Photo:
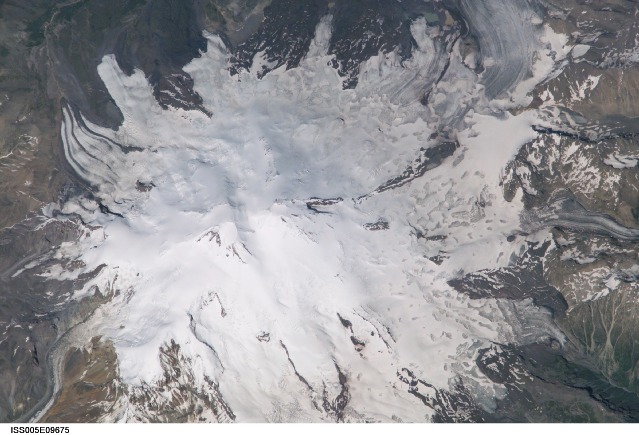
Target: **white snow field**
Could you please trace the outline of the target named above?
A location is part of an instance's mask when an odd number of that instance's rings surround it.
[[[421,71],[428,71],[437,36],[422,18],[411,27],[418,45],[411,59],[402,65],[394,54],[381,54],[363,65],[357,89],[346,91],[327,54],[331,18],[327,16],[318,27],[311,49],[299,68],[274,70],[259,81],[254,73],[264,61],[257,55],[252,70],[233,77],[228,74],[228,53],[220,38],[208,34],[208,51],[185,67],[211,116],[195,111],[161,110],[143,73],[123,74],[113,56],[105,56],[97,71],[126,119],[117,131],[101,128],[65,108],[62,132],[66,159],[79,176],[98,188],[96,198],[114,214],[100,213],[96,202],[78,199],[66,203],[60,212],[79,214],[87,225],[84,237],[59,249],[57,257],[80,260],[84,265],[76,274],[106,265],[75,297],[82,297],[97,289],[112,296],[72,338],[80,344],[98,334],[116,344],[121,381],[130,388],[153,388],[163,377],[159,348],[175,341],[196,378],[195,388],[208,389],[212,380],[238,421],[427,421],[434,413],[398,377],[404,367],[433,388],[420,385],[420,393],[431,397],[460,383],[488,410],[505,391],[485,377],[474,364],[477,350],[492,343],[531,342],[547,335],[562,339],[547,320],[550,314],[526,301],[472,300],[450,288],[446,281],[472,271],[507,265],[512,253],[521,250],[523,242],[507,242],[506,237],[519,231],[520,196],[506,203],[499,185],[503,169],[522,144],[536,137],[531,127],[537,116],[533,109],[514,115],[502,109],[514,106],[516,84],[502,92],[500,104],[486,100],[480,77],[465,66],[455,47],[448,71],[432,93],[429,107],[422,106],[416,93]],[[437,167],[399,187],[375,193],[380,185],[402,174],[427,149],[440,143],[431,134],[444,127],[460,146]],[[530,23],[537,46],[524,79],[528,89],[549,75],[564,54],[557,54],[558,37],[538,23]],[[134,421],[136,410],[124,400],[110,418]],[[339,416],[322,405],[333,400],[350,396]],[[515,321],[520,315],[540,319],[529,329]],[[340,372],[345,376],[348,394],[343,393]],[[126,152],[117,143],[134,148]],[[428,258],[440,256],[441,264]]]

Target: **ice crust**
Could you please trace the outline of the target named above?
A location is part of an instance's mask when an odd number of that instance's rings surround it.
[[[487,409],[504,391],[467,363],[485,343],[533,340],[542,335],[556,335],[547,321],[523,338],[509,324],[518,310],[546,320],[549,314],[525,302],[505,304],[492,299],[472,300],[452,290],[446,281],[463,273],[505,265],[520,246],[505,239],[520,228],[521,195],[506,203],[499,185],[503,169],[522,144],[534,138],[535,111],[525,111],[516,116],[497,110],[485,99],[480,81],[454,53],[448,73],[432,94],[442,96],[425,109],[419,102],[419,73],[433,69],[435,42],[424,20],[417,20],[412,28],[417,45],[412,59],[404,64],[382,53],[362,66],[358,88],[346,91],[327,54],[331,17],[321,22],[307,57],[297,69],[277,69],[260,80],[250,71],[231,77],[228,72],[228,53],[219,37],[207,34],[208,50],[185,67],[212,117],[193,111],[161,110],[143,73],[123,74],[113,56],[105,56],[97,71],[126,120],[117,131],[101,128],[65,108],[62,135],[67,161],[82,178],[98,188],[97,198],[116,215],[99,213],[97,205],[79,199],[66,203],[61,212],[79,214],[95,228],[59,255],[82,260],[89,271],[105,263],[106,267],[76,295],[82,297],[98,287],[114,297],[89,320],[84,335],[100,335],[115,342],[122,382],[133,386],[152,385],[162,377],[158,348],[174,339],[188,358],[198,379],[213,378],[239,421],[314,421],[331,419],[318,408],[323,390],[332,398],[341,391],[336,364],[346,374],[351,397],[347,410],[350,420],[423,421],[434,412],[409,393],[396,374],[405,367],[435,387],[444,389],[461,378]],[[441,165],[402,187],[371,195],[378,186],[399,174],[425,149],[436,144],[430,135],[448,121],[461,146]],[[312,197],[341,199],[317,212],[306,206]],[[388,222],[388,230],[368,231],[364,225],[381,219]],[[446,236],[445,240],[429,241],[416,237],[416,230],[426,236]],[[440,266],[427,258],[439,254],[448,257]],[[366,343],[358,352],[351,335]],[[338,315],[352,323],[352,332],[339,320]],[[474,110],[459,111],[474,100]],[[118,144],[136,148],[126,153]],[[269,341],[256,338],[268,332]]]

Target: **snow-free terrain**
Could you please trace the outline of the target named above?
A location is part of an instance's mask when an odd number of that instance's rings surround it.
[[[121,383],[128,393],[104,419],[132,421],[143,419],[139,397],[150,390],[170,400],[171,389],[159,387],[169,377],[160,350],[175,347],[197,389],[221,405],[202,418],[243,421],[429,421],[434,414],[460,420],[477,409],[489,412],[507,391],[477,369],[478,350],[494,343],[527,344],[547,339],[563,340],[548,311],[525,300],[471,299],[447,283],[475,271],[508,266],[528,245],[508,238],[521,232],[522,192],[507,202],[500,187],[506,166],[523,144],[537,138],[538,110],[506,111],[529,103],[532,87],[555,72],[570,49],[530,8],[499,9],[510,46],[494,41],[483,71],[475,72],[476,60],[461,55],[458,41],[444,38],[421,17],[410,26],[416,45],[410,58],[402,62],[393,52],[375,56],[361,65],[357,87],[346,90],[327,52],[332,16],[323,17],[307,55],[295,69],[283,66],[257,78],[269,61],[258,53],[250,70],[229,74],[229,53],[219,36],[207,34],[208,49],[183,69],[192,77],[206,111],[161,108],[141,70],[126,75],[111,54],[104,57],[97,71],[125,120],[116,131],[94,125],[67,105],[61,130],[66,160],[75,173],[96,191],[93,199],[82,197],[44,208],[51,220],[79,214],[83,222],[82,238],[62,245],[54,255],[69,267],[54,266],[44,274],[49,280],[72,279],[85,272],[98,271],[73,297],[79,299],[97,291],[111,298],[65,340],[84,344],[96,335],[115,344]],[[437,57],[448,46],[447,63]],[[427,106],[421,98],[426,89],[430,97]]]

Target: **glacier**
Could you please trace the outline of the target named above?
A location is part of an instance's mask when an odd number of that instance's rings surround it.
[[[160,387],[167,374],[160,349],[177,347],[197,389],[219,402],[219,411],[204,415],[207,420],[268,421],[429,421],[435,414],[458,420],[477,409],[490,411],[507,392],[473,365],[480,349],[495,343],[534,343],[550,338],[562,342],[565,338],[552,322],[552,312],[527,300],[473,299],[452,289],[448,281],[475,271],[508,266],[526,247],[524,239],[506,240],[522,231],[522,192],[507,202],[501,190],[505,167],[523,144],[539,136],[532,126],[544,122],[538,109],[508,111],[529,102],[533,86],[556,73],[571,48],[529,9],[504,10],[526,18],[517,39],[526,49],[489,45],[516,55],[478,74],[460,53],[459,41],[444,38],[422,18],[410,26],[416,45],[410,58],[403,62],[393,53],[381,53],[361,65],[357,88],[345,89],[328,53],[331,16],[322,19],[306,56],[296,68],[280,67],[258,79],[266,60],[258,52],[250,70],[229,75],[229,52],[221,38],[207,33],[208,49],[185,67],[208,113],[160,107],[143,72],[124,73],[112,54],[104,57],[97,71],[125,120],[117,130],[97,126],[70,105],[64,107],[61,131],[66,161],[84,184],[95,187],[95,194],[44,207],[49,220],[81,217],[81,237],[61,245],[55,258],[83,266],[71,272],[49,271],[50,280],[93,271],[95,275],[72,297],[79,299],[98,291],[109,299],[83,324],[64,338],[66,344],[87,343],[95,335],[112,342],[117,352],[119,380],[127,393],[104,419],[123,421],[145,420],[136,397],[152,390],[169,401],[172,391]],[[454,393],[472,397],[467,407],[452,403]],[[53,354],[54,372],[60,372],[63,353]],[[527,240],[548,238],[546,229],[539,229]],[[426,87],[430,96],[426,107],[420,99]],[[447,64],[436,54],[451,50]]]

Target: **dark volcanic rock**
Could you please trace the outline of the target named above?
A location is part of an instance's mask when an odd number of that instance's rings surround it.
[[[545,280],[542,259],[550,246],[550,242],[540,243],[528,243],[527,250],[516,261],[512,266],[495,270],[486,270],[470,273],[459,279],[450,280],[449,284],[458,291],[468,294],[472,298],[502,298],[518,300],[532,298],[535,304],[549,308],[555,316],[562,317],[568,307],[564,298],[560,292]]]
[[[379,193],[400,187],[412,181],[417,178],[422,177],[426,172],[439,166],[459,148],[459,142],[447,141],[428,148],[422,148],[420,156],[416,158],[412,165],[407,168],[402,174],[384,183],[375,190],[374,193]]]
[[[162,108],[175,107],[186,109],[197,109],[207,113],[202,104],[202,99],[193,89],[193,79],[181,69],[194,58],[199,56],[201,51],[206,51],[207,44],[199,26],[193,1],[163,0],[154,0],[146,5],[132,25],[124,31],[118,40],[116,48],[116,57],[123,70],[130,74],[136,67],[145,72],[153,89],[154,95]]]
[[[315,0],[304,2],[293,0],[273,0],[269,6],[264,9],[264,19],[259,29],[246,41],[237,46],[233,51],[230,70],[231,74],[236,74],[243,70],[249,70],[256,55],[262,52],[267,65],[263,65],[261,71],[255,71],[258,77],[262,77],[271,71],[285,65],[287,69],[296,67],[305,55],[315,34],[315,29],[320,19],[328,11],[328,2],[324,0]]]
[[[414,41],[410,31],[410,18],[430,13],[436,17],[434,4],[413,0],[403,1],[368,0],[357,1],[345,1],[335,2],[334,11],[333,32],[328,53],[335,54],[335,59],[333,65],[344,78],[344,88],[353,88],[357,85],[360,63],[380,53],[390,53],[396,49],[401,59],[405,59],[410,56]]]
[[[447,423],[458,422],[481,422],[486,421],[486,414],[477,403],[461,381],[457,382],[449,391],[438,389],[424,380],[420,379],[410,370],[406,368],[402,368],[401,372],[397,373],[399,380],[408,386],[408,392],[420,400],[426,406],[437,412],[433,418],[433,422]]]
[[[411,19],[426,15],[433,24],[437,24],[444,11],[435,4],[417,0],[401,1],[365,0],[355,2],[348,0],[333,2],[325,0],[315,0],[304,2],[289,0],[273,0],[264,10],[264,19],[258,30],[246,40],[233,49],[230,71],[235,74],[242,70],[249,70],[256,55],[261,52],[266,63],[262,65],[260,71],[254,71],[259,78],[271,71],[284,65],[289,69],[297,66],[306,54],[314,36],[316,27],[324,15],[330,14],[332,18],[332,32],[328,53],[336,56],[332,63],[344,80],[343,88],[354,88],[357,84],[361,63],[381,53],[397,52],[402,60],[410,57],[414,43],[410,28]]]
[[[175,107],[205,111],[201,98],[193,89],[193,80],[181,68],[206,49],[206,40],[202,35],[201,23],[197,16],[195,1],[156,0],[117,0],[110,2],[95,0],[85,0],[66,5],[53,3],[39,20],[32,23],[32,38],[36,42],[47,41],[46,54],[55,60],[50,73],[59,93],[93,122],[111,127],[119,125],[123,120],[122,115],[108,93],[95,68],[106,54],[114,54],[121,68],[130,75],[134,69],[141,69],[149,79],[158,103],[164,108]]]

